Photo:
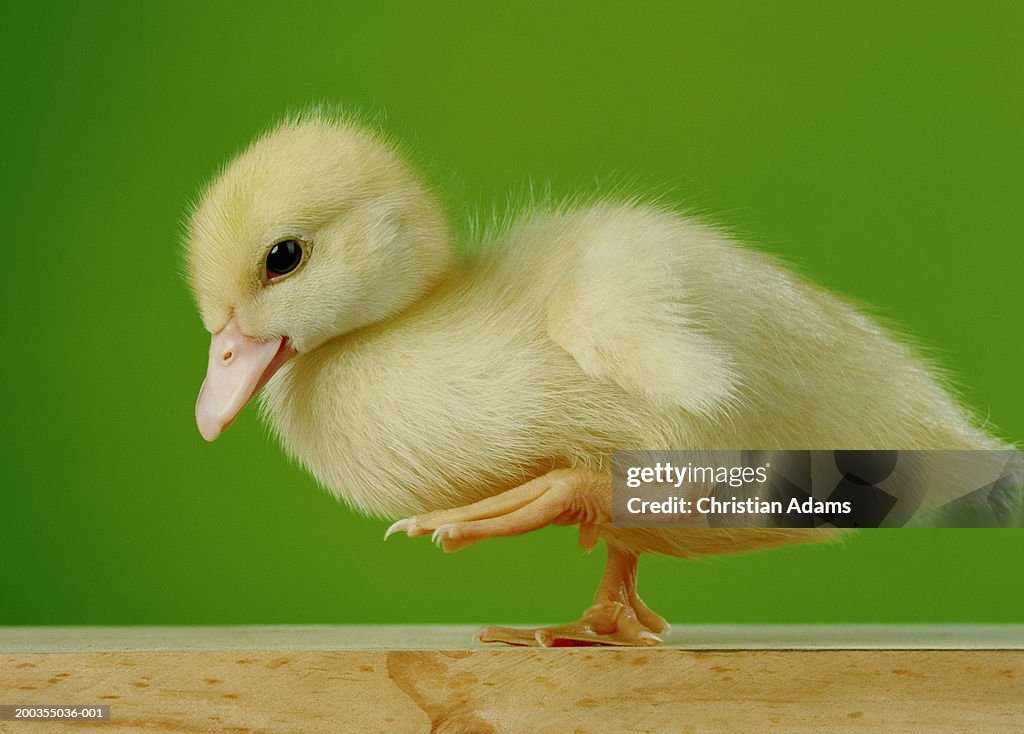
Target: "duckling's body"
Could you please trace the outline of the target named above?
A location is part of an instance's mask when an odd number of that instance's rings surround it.
[[[412,535],[434,532],[449,550],[483,538],[522,532],[548,523],[580,523],[592,544],[599,535],[609,544],[609,567],[595,606],[583,623],[535,638],[649,644],[665,624],[635,596],[636,556],[644,551],[694,557],[829,538],[823,530],[643,530],[614,528],[609,524],[610,453],[619,449],[757,449],[992,448],[1002,445],[979,429],[914,353],[848,304],[707,227],[654,207],[607,203],[591,207],[529,216],[463,261],[436,256],[409,298],[390,299],[401,306],[333,334],[319,327],[296,339],[298,352],[279,367],[262,392],[265,411],[282,442],[334,494],[366,512],[404,519],[392,527]],[[225,323],[251,322],[239,331],[255,345],[271,334],[239,305],[240,300],[265,298],[252,285],[243,297],[203,310],[216,345]],[[272,166],[274,137],[303,137],[302,125],[292,125],[259,142],[242,160],[248,177],[254,164]],[[200,207],[198,232],[223,231],[224,206]],[[533,640],[507,630],[491,630],[487,638],[521,643]],[[377,206],[388,210],[387,180],[376,177]],[[286,224],[257,239],[260,247],[300,225]],[[300,287],[301,272],[290,283],[263,282],[264,290]],[[316,319],[316,299],[303,298],[304,319]],[[416,248],[396,237],[395,252],[414,257]],[[243,183],[217,185],[236,193]],[[451,252],[450,242],[429,245]],[[370,294],[363,301],[392,302]]]
[[[973,448],[992,445],[902,346],[840,300],[798,280],[763,257],[737,247],[706,228],[655,209],[624,205],[606,205],[532,218],[453,270],[448,279],[406,312],[390,320],[335,339],[288,362],[262,393],[268,415],[286,447],[336,495],[365,511],[385,517],[401,517],[469,503],[518,485],[550,468],[574,466],[609,472],[609,452],[625,448],[935,448]],[[717,345],[720,382],[711,386],[705,415],[687,408],[685,373],[704,357],[681,352],[688,335],[651,327],[648,333],[613,333],[618,315],[643,321],[644,312],[627,313],[642,298],[671,299],[684,309],[712,314],[698,324],[679,326]],[[573,342],[576,329],[636,363],[622,368],[652,372],[644,363],[661,360],[680,373],[676,400],[670,386],[655,398],[589,373],[560,342]],[[606,305],[608,314],[588,310],[594,304]]]

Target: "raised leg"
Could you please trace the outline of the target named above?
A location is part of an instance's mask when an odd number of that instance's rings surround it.
[[[464,507],[430,513],[400,520],[390,527],[385,536],[401,531],[412,537],[431,533],[433,540],[447,552],[458,550],[485,538],[518,535],[552,524],[580,526],[580,545],[590,550],[597,543],[599,526],[611,522],[611,481],[609,476],[585,470],[562,469],[553,471],[512,490]],[[657,634],[668,629],[666,621],[650,610],[639,598],[636,591],[637,555],[609,544],[606,569],[592,605],[584,614],[582,619],[571,624],[539,629],[521,629],[487,626],[478,631],[477,636],[481,641],[532,646],[613,645],[649,646],[661,642]]]
[[[432,533],[432,540],[448,552],[453,552],[486,538],[519,535],[550,525],[580,525],[580,544],[591,549],[597,542],[597,526],[611,522],[611,478],[603,474],[587,470],[559,469],[550,472],[523,485],[467,506],[434,512],[399,520],[386,530],[385,539],[395,532],[404,532],[411,537]]]

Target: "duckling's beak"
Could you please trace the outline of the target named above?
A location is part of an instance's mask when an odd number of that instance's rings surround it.
[[[243,334],[233,316],[222,330],[213,335],[209,355],[208,370],[196,404],[196,418],[199,431],[207,441],[213,441],[225,430],[248,402],[295,352],[286,337],[263,341],[255,340]]]

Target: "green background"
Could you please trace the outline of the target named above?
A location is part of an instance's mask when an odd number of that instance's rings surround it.
[[[424,539],[380,541],[386,523],[353,515],[280,454],[249,408],[219,442],[203,443],[192,417],[209,345],[180,274],[179,235],[187,203],[222,162],[281,114],[319,100],[361,109],[408,143],[461,217],[507,206],[508,193],[548,180],[556,196],[626,179],[728,224],[835,290],[869,303],[930,345],[962,384],[967,400],[1007,438],[1024,438],[1021,331],[1024,215],[1024,4],[1020,3],[559,3],[527,12],[477,3],[19,3],[7,6],[2,30],[3,222],[10,227],[2,259],[4,420],[0,568],[0,624],[50,624],[566,621],[588,604],[601,570],[601,556],[582,557],[572,529],[554,528],[445,555]],[[644,558],[640,589],[651,606],[676,622],[1024,622],[1024,531],[866,531],[844,546],[796,548],[697,562]]]

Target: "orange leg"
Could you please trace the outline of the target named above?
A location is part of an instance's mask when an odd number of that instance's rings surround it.
[[[430,513],[400,520],[388,529],[385,537],[402,530],[412,537],[432,533],[432,538],[448,553],[487,538],[518,535],[552,524],[580,526],[580,544],[589,549],[596,544],[599,526],[611,522],[611,480],[607,475],[583,470],[562,469],[553,471],[521,486],[468,506]],[[481,641],[534,646],[591,645],[621,645],[648,646],[661,642],[657,634],[668,629],[668,624],[641,601],[636,592],[637,555],[609,544],[606,569],[592,605],[579,621],[566,625],[537,629],[521,629],[487,626],[478,631],[477,636]]]
[[[595,603],[585,611],[581,620],[565,625],[534,629],[521,629],[491,626],[486,626],[477,631],[477,638],[485,642],[503,642],[507,644],[551,647],[556,646],[595,645],[650,646],[662,641],[657,633],[668,631],[669,627],[664,619],[649,609],[638,597],[636,590],[637,556],[618,547],[609,545],[607,562],[603,579],[595,595]]]

